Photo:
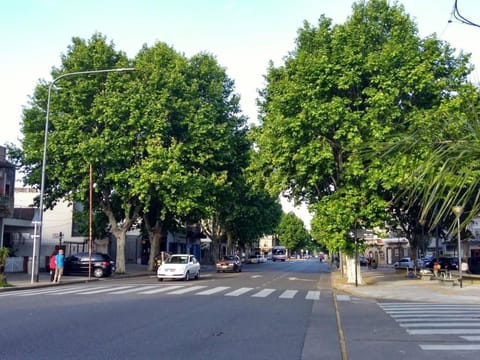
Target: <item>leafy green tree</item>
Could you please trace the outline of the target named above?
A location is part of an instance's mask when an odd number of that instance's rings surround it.
[[[464,226],[480,213],[480,163],[478,159],[478,152],[480,140],[480,121],[478,115],[480,111],[480,93],[477,88],[472,85],[467,84],[464,88],[459,90],[451,101],[443,105],[435,115],[435,128],[432,133],[432,126],[427,123],[409,137],[405,139],[399,147],[408,154],[427,148],[426,154],[413,170],[410,180],[414,186],[404,190],[411,203],[418,197],[422,203],[420,218],[425,220],[430,229],[440,226],[451,231],[456,224],[456,219],[451,209],[457,205],[463,206],[464,210],[461,219]]]
[[[219,190],[230,186],[229,171],[242,162],[238,153],[237,144],[243,136],[245,119],[239,115],[238,97],[234,92],[234,83],[211,55],[200,54],[188,59],[177,53],[165,44],[159,43],[150,48],[144,47],[136,59],[135,66],[140,75],[137,79],[135,93],[141,95],[136,97],[136,104],[132,105],[144,129],[141,140],[146,146],[144,150],[145,155],[135,172],[139,175],[139,181],[132,185],[134,194],[140,198],[145,207],[142,211],[145,225],[149,232],[151,245],[150,265],[159,249],[159,240],[164,231],[171,230],[174,223],[193,223],[212,216],[215,207],[222,203],[222,198],[218,198]]]
[[[137,219],[141,204],[130,192],[130,184],[136,180],[132,176],[132,169],[138,161],[138,149],[136,142],[138,131],[121,95],[128,87],[132,74],[109,73],[77,76],[67,76],[61,79],[52,90],[50,109],[49,134],[47,153],[45,195],[45,204],[47,208],[53,208],[59,199],[63,198],[88,204],[89,174],[89,164],[92,165],[95,185],[94,198],[95,208],[101,209],[107,216],[111,231],[117,239],[117,270],[124,273],[125,259],[125,233]],[[129,62],[124,53],[115,50],[113,43],[108,44],[105,37],[95,33],[89,41],[74,37],[66,53],[61,56],[61,67],[52,69],[52,77],[56,78],[61,75],[81,71],[110,69],[129,66]],[[36,88],[29,106],[24,109],[22,132],[24,136],[20,153],[21,163],[26,173],[25,182],[34,186],[40,184],[40,177],[46,104],[48,84],[42,80]],[[119,109],[114,114],[113,108]]]
[[[283,213],[281,217],[280,222],[278,226],[275,231],[276,236],[279,240],[280,245],[284,246],[290,251],[298,251],[308,246],[311,240],[311,237],[302,220],[298,217],[292,212],[287,213]]]
[[[5,247],[1,247],[0,250],[0,287],[4,287],[8,285],[7,278],[5,274],[5,272],[6,260],[9,254],[9,249]]]
[[[403,152],[386,152],[387,148],[407,134],[411,133],[444,102],[449,100],[464,83],[469,70],[468,57],[461,55],[455,57],[454,50],[434,36],[421,39],[414,23],[398,3],[391,5],[387,0],[372,0],[355,2],[352,15],[344,24],[332,25],[331,19],[321,16],[316,27],[307,23],[299,30],[295,49],[286,57],[284,65],[275,68],[271,63],[266,76],[267,85],[260,94],[261,126],[255,130],[259,156],[255,165],[268,180],[269,189],[282,192],[296,202],[307,202],[315,214],[312,226],[313,235],[331,250],[348,249],[347,232],[359,221],[364,228],[379,225],[390,217],[385,211],[396,197],[400,185],[423,154],[412,157]]]
[[[134,59],[135,73],[130,75],[116,74],[63,78],[52,97],[48,150],[47,184],[46,188],[47,206],[52,208],[61,197],[88,203],[88,165],[92,164],[94,175],[94,202],[107,216],[111,231],[117,239],[117,270],[123,273],[125,264],[125,232],[142,216],[153,242],[152,258],[156,253],[161,236],[176,222],[191,221],[210,216],[215,202],[216,189],[226,183],[228,167],[237,160],[233,154],[236,134],[244,125],[244,118],[239,116],[238,98],[233,92],[233,84],[211,54],[200,54],[188,59],[163,43],[158,43],[150,48],[145,46]],[[62,57],[62,68],[53,72],[53,76],[74,71],[111,68],[129,65],[129,60],[121,53],[114,52],[113,45],[106,44],[105,38],[97,34],[88,42],[76,38],[67,55]],[[27,182],[38,185],[44,115],[46,83],[37,87],[31,106],[25,110],[23,153],[19,152],[27,173]]]

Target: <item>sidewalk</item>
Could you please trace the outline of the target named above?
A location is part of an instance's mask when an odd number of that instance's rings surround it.
[[[428,302],[437,303],[480,304],[480,284],[468,284],[464,283],[462,287],[458,285],[445,284],[437,280],[408,279],[404,273],[396,273],[394,269],[388,268],[380,268],[376,270],[369,270],[361,268],[361,274],[364,284],[355,287],[355,284],[346,284],[346,278],[342,278],[339,270],[332,271],[332,284],[338,290],[349,294],[356,297],[374,298],[378,300]]]

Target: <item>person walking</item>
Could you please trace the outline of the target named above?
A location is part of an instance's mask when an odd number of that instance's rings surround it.
[[[56,255],[55,260],[56,260],[55,275],[54,282],[59,283],[63,274],[64,264],[64,251],[63,249],[59,249],[59,253]]]
[[[51,282],[53,282],[55,277],[56,265],[56,258],[57,252],[58,251],[54,250],[51,255],[49,261],[50,279]]]

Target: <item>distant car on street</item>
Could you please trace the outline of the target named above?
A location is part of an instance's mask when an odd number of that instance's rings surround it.
[[[159,267],[157,271],[157,277],[158,281],[162,281],[165,279],[179,279],[187,281],[193,278],[199,279],[200,275],[200,264],[197,260],[194,255],[188,254],[173,254],[164,261]]]
[[[241,272],[242,270],[242,263],[239,257],[235,255],[226,255],[216,262],[216,271],[219,272],[224,272],[228,271],[237,272]]]
[[[409,257],[403,257],[398,261],[394,263],[394,268],[397,269],[412,269],[414,268],[414,264],[411,258]]]
[[[106,277],[110,276],[115,270],[115,262],[111,259],[109,255],[95,252],[91,254],[91,259],[88,252],[76,253],[65,258],[64,265],[64,275],[88,275],[90,270],[91,275],[97,278]]]
[[[367,266],[368,264],[368,259],[364,256],[360,256],[358,261],[359,261],[360,266]]]
[[[273,262],[278,261],[286,261],[287,256],[287,252],[285,247],[283,246],[274,246],[272,249],[272,260]]]

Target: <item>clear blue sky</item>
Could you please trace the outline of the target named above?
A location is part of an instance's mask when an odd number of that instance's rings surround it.
[[[100,32],[116,44],[117,49],[125,51],[132,59],[144,44],[152,45],[157,41],[163,41],[189,56],[202,51],[207,51],[215,55],[230,77],[236,81],[236,91],[242,96],[241,109],[252,120],[256,119],[255,99],[259,88],[263,88],[263,78],[269,59],[279,66],[283,57],[293,49],[297,30],[302,26],[304,19],[315,25],[321,14],[333,19],[335,23],[343,23],[351,13],[352,0],[134,0],[2,0],[0,14],[0,52],[1,56],[0,77],[0,145],[10,142],[18,143],[21,112],[39,79],[51,80],[50,69],[59,65],[60,55],[65,52],[74,35],[88,40],[95,32]],[[407,12],[417,23],[421,37],[434,33],[456,48],[473,54],[472,61],[480,69],[480,51],[477,40],[480,36],[480,28],[449,22],[455,0],[400,0]],[[476,23],[480,23],[480,0],[458,0],[458,5],[462,14]]]
[[[116,44],[117,49],[126,51],[129,57],[134,57],[143,44],[153,45],[157,41],[164,41],[189,56],[202,51],[207,51],[217,56],[219,63],[226,68],[229,76],[235,80],[237,92],[242,96],[242,110],[252,120],[256,119],[255,99],[257,95],[257,89],[263,87],[263,78],[269,59],[278,65],[286,54],[293,49],[297,30],[305,20],[315,24],[322,13],[331,18],[337,23],[343,23],[351,13],[352,0],[134,0],[2,0],[0,15],[1,82],[0,104],[1,120],[0,145],[10,142],[18,142],[22,106],[26,105],[39,79],[51,80],[49,69],[59,64],[60,55],[65,52],[74,35],[87,39],[96,31],[100,32]],[[457,48],[474,54],[473,62],[480,67],[480,49],[474,48],[480,35],[480,28],[454,23],[448,24],[455,0],[401,0],[407,11],[416,21],[422,37],[434,32]],[[457,0],[462,14],[480,24],[480,0]]]

